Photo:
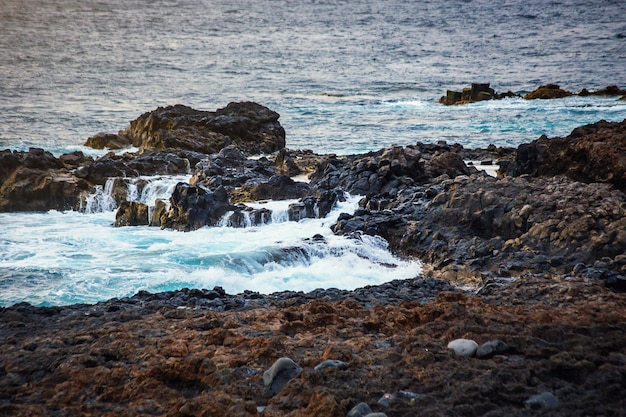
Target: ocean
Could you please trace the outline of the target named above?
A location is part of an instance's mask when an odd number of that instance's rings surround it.
[[[280,113],[289,148],[339,154],[360,153],[389,146],[444,141],[469,147],[516,146],[544,135],[565,136],[575,127],[603,119],[617,122],[626,118],[626,103],[614,97],[576,97],[545,101],[527,101],[516,98],[449,107],[437,103],[447,89],[459,90],[473,82],[488,82],[497,92],[511,91],[522,94],[543,84],[556,83],[573,92],[600,89],[612,84],[626,89],[626,4],[621,0],[606,1],[480,0],[384,1],[176,0],[0,0],[0,149],[26,150],[37,146],[58,154],[79,150],[96,157],[104,152],[82,147],[87,138],[99,132],[117,132],[147,110],[178,103],[204,110],[220,109],[232,101],[255,101]],[[348,289],[421,274],[420,260],[400,260],[389,253],[382,238],[352,240],[333,236],[329,227],[340,212],[354,210],[359,196],[354,196],[324,219],[288,222],[281,215],[288,202],[273,202],[277,216],[270,225],[240,229],[217,227],[184,233],[144,227],[112,228],[116,208],[108,203],[105,190],[98,190],[92,199],[99,203],[80,212],[0,213],[0,307],[22,302],[43,305],[87,304],[139,292],[222,286],[227,292],[301,290],[334,287]],[[152,192],[135,198],[150,202],[155,196],[164,197],[177,178],[150,178]],[[306,239],[315,234],[326,236],[325,246]]]

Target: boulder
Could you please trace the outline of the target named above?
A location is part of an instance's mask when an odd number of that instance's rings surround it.
[[[291,359],[286,357],[282,357],[275,361],[271,367],[264,372],[263,377],[263,381],[264,385],[271,395],[275,395],[279,393],[290,380],[297,376],[302,372],[302,368]]]
[[[226,146],[235,145],[243,151],[250,154],[270,153],[285,147],[285,132],[278,121],[279,114],[254,102],[229,103],[226,107],[213,112],[196,110],[180,104],[166,107],[160,107],[153,111],[145,113],[130,123],[129,127],[119,132],[119,136],[141,149],[183,149],[208,154],[216,153]]]
[[[498,179],[477,173],[470,176],[460,176],[453,179],[443,176],[424,185],[414,185],[402,191],[395,199],[387,200],[385,210],[358,210],[353,214],[342,214],[332,229],[336,234],[350,235],[356,232],[383,236],[389,243],[390,251],[418,258],[444,273],[451,280],[476,280],[490,271],[501,276],[522,271],[546,271],[570,273],[577,263],[586,266],[577,270],[581,274],[620,284],[626,262],[621,255],[626,252],[626,194],[606,184],[586,184],[573,181],[565,177],[548,177],[539,179],[530,177],[506,177]],[[364,198],[360,205],[366,207],[379,196]],[[607,262],[597,264],[604,257]]]
[[[225,214],[230,211],[237,209],[229,203],[228,195],[225,189],[221,187],[212,192],[198,186],[195,186],[180,182],[176,186],[170,200],[170,207],[167,213],[161,217],[161,227],[183,231],[188,231],[195,230],[204,226],[215,226]]]
[[[561,89],[559,85],[555,84],[547,84],[540,87],[533,91],[526,94],[523,98],[527,100],[540,99],[552,99],[568,97],[573,95],[573,93],[565,90]]]
[[[148,211],[148,206],[144,203],[133,201],[132,202],[126,201],[121,203],[116,213],[116,216],[114,224],[116,227],[129,226],[140,226],[149,225]]]

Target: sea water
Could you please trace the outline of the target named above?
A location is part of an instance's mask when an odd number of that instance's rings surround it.
[[[351,0],[259,0],[135,0],[0,0],[0,149],[26,150],[35,145],[59,154],[79,150],[96,157],[107,152],[84,148],[85,139],[99,132],[117,132],[142,113],[177,103],[212,111],[233,101],[254,100],[280,113],[289,148],[341,154],[358,153],[391,146],[444,140],[467,147],[516,146],[541,136],[565,136],[575,127],[603,119],[617,122],[626,118],[626,103],[614,97],[572,97],[558,100],[528,101],[516,98],[449,107],[437,103],[447,89],[459,90],[473,82],[489,82],[499,93],[510,90],[523,94],[545,83],[557,83],[567,90],[599,89],[611,84],[626,88],[626,4],[622,1],[465,0],[389,1]],[[24,301],[39,305],[93,302],[133,294],[139,290],[158,291],[187,287],[210,288],[219,284],[231,293],[246,289],[264,292],[332,287],[349,288],[420,275],[420,260],[402,261],[391,256],[381,238],[348,239],[332,235],[329,227],[341,211],[352,212],[359,197],[355,195],[324,219],[287,222],[281,217],[286,203],[275,209],[275,218],[270,225],[240,229],[217,227],[186,233],[143,227],[113,228],[116,207],[105,187],[95,191],[82,212],[16,213],[0,214],[0,307]],[[166,197],[175,178],[151,178],[152,192],[131,198],[148,202]],[[317,233],[325,237],[325,244],[309,239]]]

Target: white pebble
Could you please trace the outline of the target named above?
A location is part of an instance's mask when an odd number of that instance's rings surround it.
[[[456,339],[448,343],[447,348],[453,350],[456,355],[469,357],[473,357],[478,349],[478,345],[475,341],[467,339]]]

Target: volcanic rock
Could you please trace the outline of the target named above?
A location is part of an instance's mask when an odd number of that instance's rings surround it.
[[[525,402],[548,386],[560,402],[557,408],[535,410],[555,416],[617,415],[624,408],[623,383],[626,355],[623,342],[626,319],[626,295],[612,293],[598,281],[572,277],[542,276],[515,280],[488,294],[477,296],[454,289],[450,293],[428,288],[435,282],[422,279],[398,281],[351,291],[319,290],[310,293],[288,292],[266,295],[250,292],[228,295],[220,287],[153,294],[145,293],[92,305],[75,305],[60,307],[34,307],[24,303],[0,309],[0,413],[14,416],[51,415],[62,408],[64,415],[246,415],[283,416],[345,417],[360,402],[383,408],[377,401],[384,393],[395,393],[384,410],[389,416],[492,415],[526,416]],[[472,339],[507,340],[514,355],[487,361],[469,360],[449,354],[444,342],[460,334]],[[274,395],[265,390],[263,374],[279,357],[289,357],[304,370]],[[347,369],[328,368],[321,372],[308,372],[322,360],[334,358],[350,363]]]
[[[578,95],[581,96],[622,96],[626,95],[626,90],[621,89],[615,85],[611,85],[603,89],[592,91],[590,91],[585,88],[582,89]]]
[[[98,184],[103,185],[109,178],[116,177],[130,177],[160,175],[178,175],[190,173],[190,166],[196,165],[204,156],[195,152],[181,151],[147,151],[140,153],[125,153],[122,155],[117,155],[111,152],[98,159],[88,166],[81,167],[77,172],[80,177],[85,179],[93,184]]]
[[[160,107],[153,111],[145,113],[130,123],[129,127],[117,134],[140,149],[180,149],[209,154],[216,153],[226,146],[234,145],[248,154],[270,153],[285,147],[285,132],[278,120],[279,114],[254,102],[229,103],[226,107],[213,112],[196,110],[180,104],[166,107]]]
[[[114,225],[117,227],[128,226],[143,226],[149,224],[148,211],[148,206],[144,203],[133,201],[123,201],[117,211]]]
[[[276,172],[273,167],[271,161],[264,157],[256,159],[248,159],[245,154],[234,146],[229,146],[224,148],[215,154],[212,154],[195,165],[194,172],[189,182],[193,185],[200,185],[210,189],[215,189],[221,186],[230,191],[245,185],[253,185],[268,181]]]
[[[38,148],[32,148],[27,152],[20,152],[7,150],[0,152],[0,212],[63,210],[77,209],[80,205],[82,193],[90,189],[90,183],[74,175],[71,166],[67,168],[62,159],[54,157],[51,153]]]
[[[626,119],[621,122],[609,122],[602,120],[596,123],[576,128],[567,137],[558,137],[549,139],[544,136],[528,144],[523,144],[518,147],[516,158],[506,169],[509,175],[517,176],[527,174],[538,176],[544,176],[565,175],[574,180],[589,183],[609,183],[626,192]]]
[[[555,84],[547,84],[540,87],[524,96],[524,99],[528,100],[537,99],[552,99],[568,97],[573,95],[573,93],[565,90],[561,89],[559,85]]]
[[[233,202],[246,202],[264,200],[276,200],[295,199],[302,198],[311,194],[311,187],[305,183],[295,181],[288,177],[283,175],[274,175],[266,182],[261,182],[251,185],[245,185],[238,189],[231,191],[230,195]]]
[[[223,186],[212,192],[200,187],[187,184],[182,182],[177,184],[170,199],[170,207],[166,215],[162,215],[161,227],[184,231],[195,230],[204,226],[215,226],[223,216],[229,211],[237,209],[229,203],[228,195]]]
[[[84,145],[95,149],[104,149],[106,148],[112,150],[123,149],[132,146],[132,141],[127,137],[116,134],[110,134],[102,132],[88,138]]]
[[[447,90],[446,95],[440,98],[439,102],[446,105],[457,105],[495,99],[501,99],[507,97],[519,97],[519,95],[510,91],[506,93],[496,93],[494,89],[490,87],[489,83],[472,83],[470,88],[464,88],[461,92],[457,91]]]

